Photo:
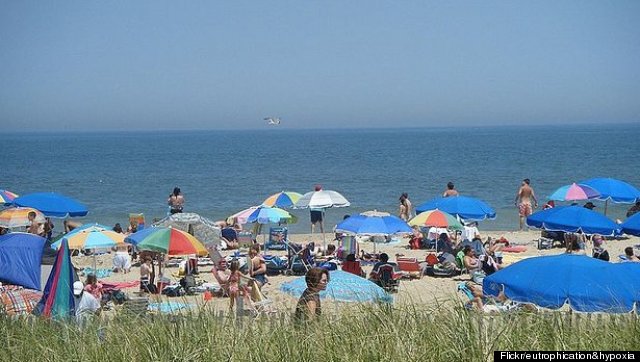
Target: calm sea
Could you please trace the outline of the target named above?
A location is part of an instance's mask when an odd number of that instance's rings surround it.
[[[269,195],[282,190],[308,192],[316,184],[341,192],[353,205],[349,208],[328,210],[328,225],[332,226],[345,215],[373,209],[397,213],[398,197],[406,191],[415,206],[443,193],[447,181],[453,181],[461,194],[482,198],[497,210],[497,220],[483,222],[479,228],[490,230],[512,230],[517,228],[517,211],[512,203],[521,179],[529,178],[541,202],[559,186],[593,177],[616,177],[640,187],[640,125],[579,126],[407,129],[289,130],[274,128],[251,131],[211,131],[124,133],[6,134],[0,144],[0,187],[22,194],[43,191],[55,191],[74,197],[87,205],[91,213],[81,221],[95,221],[106,224],[126,223],[130,212],[143,212],[149,220],[167,215],[166,199],[175,185],[181,187],[187,201],[185,211],[193,211],[215,220],[261,202]],[[295,232],[308,232],[308,210],[293,210],[302,220],[290,228]],[[629,205],[613,205],[609,214],[621,218]],[[597,210],[603,211],[603,204],[598,202]]]

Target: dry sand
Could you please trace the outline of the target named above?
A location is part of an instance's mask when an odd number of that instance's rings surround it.
[[[460,294],[456,292],[457,282],[470,280],[468,274],[451,278],[425,276],[420,279],[404,279],[400,284],[399,290],[394,296],[395,304],[415,303],[429,308],[439,305],[449,304],[453,301],[464,300]],[[527,246],[526,252],[518,253],[504,253],[505,262],[513,262],[523,258],[564,253],[564,248],[555,248],[547,250],[537,250],[537,241],[540,235],[540,231],[512,232],[489,231],[481,233],[484,240],[488,235],[495,239],[503,236],[511,242]],[[269,283],[263,287],[263,292],[272,302],[274,308],[282,311],[291,310],[295,307],[296,299],[280,291],[279,288],[282,283],[297,277],[279,275],[269,277]],[[395,254],[402,254],[407,257],[415,257],[422,262],[429,251],[424,250],[410,250],[407,246],[406,238],[399,243],[391,245],[376,242],[376,251],[388,253],[393,261]],[[605,242],[605,247],[609,252],[612,261],[617,262],[625,247],[640,244],[640,237],[629,237],[618,240],[609,240]],[[134,266],[129,274],[114,273],[103,281],[130,281],[137,280],[139,276],[139,268]],[[322,244],[322,234],[296,234],[289,237],[291,241],[297,243],[305,243],[311,241]],[[228,307],[228,298],[214,298],[207,304],[215,309],[224,310]],[[112,255],[106,254],[97,257],[97,268],[110,268],[112,264]],[[210,266],[200,267],[199,279],[215,283]],[[74,265],[81,268],[92,265],[92,257],[79,256],[73,258]],[[202,295],[197,295],[184,298],[186,302],[200,305],[204,302]],[[369,252],[373,252],[374,247],[372,242],[360,242],[360,249]],[[322,306],[327,309],[344,307],[344,303],[327,303]],[[124,290],[130,295],[134,295],[138,288],[132,288]],[[171,273],[177,273],[177,268],[167,268],[166,276]],[[169,298],[162,296],[161,300],[170,300],[183,301],[179,298]],[[587,246],[587,254],[591,253],[591,242]],[[364,270],[368,273],[372,266],[365,266]],[[233,251],[223,251],[223,255],[229,255]],[[331,239],[332,234],[327,234],[327,239]],[[174,281],[178,280],[173,276]]]

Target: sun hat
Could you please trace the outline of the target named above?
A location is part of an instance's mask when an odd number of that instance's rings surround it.
[[[73,285],[73,292],[75,296],[79,296],[82,292],[84,288],[84,284],[80,281],[76,281]]]

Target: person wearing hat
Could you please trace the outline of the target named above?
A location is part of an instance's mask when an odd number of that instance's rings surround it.
[[[604,249],[603,244],[604,239],[601,235],[597,234],[592,235],[593,247],[592,257],[602,260],[607,261],[611,260],[608,251]]]
[[[590,210],[591,210],[597,206],[593,204],[593,203],[589,201],[590,202],[588,202],[584,204],[584,208],[586,208]]]
[[[80,281],[76,281],[73,285],[73,291],[75,302],[76,320],[78,323],[82,323],[88,319],[93,315],[99,314],[100,308],[100,302],[90,293],[84,291],[84,284]]]

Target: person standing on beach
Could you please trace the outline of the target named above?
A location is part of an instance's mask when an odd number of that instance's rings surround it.
[[[538,207],[538,202],[535,196],[534,190],[530,185],[530,180],[527,178],[522,181],[521,186],[516,194],[515,203],[519,210],[519,230],[523,231],[525,218],[532,214],[533,210]],[[533,201],[533,208],[532,205],[532,199]]]
[[[457,190],[456,191],[454,185],[452,182],[448,182],[447,187],[447,188],[443,194],[443,197],[449,197],[458,196],[459,194]]]
[[[408,197],[408,193],[404,192],[406,193],[402,193],[399,199],[400,203],[399,210],[399,216],[402,220],[406,221],[410,220],[413,215],[411,202]]]
[[[322,208],[310,208],[311,233],[313,234],[315,230],[315,225],[319,223],[321,233],[324,233],[323,219],[324,213],[324,209]],[[322,190],[322,186],[320,185],[316,185],[314,190],[317,192]]]
[[[185,201],[183,196],[179,187],[175,187],[173,191],[169,196],[168,201],[167,201],[170,208],[170,214],[181,213],[183,212],[183,208],[184,204]]]

